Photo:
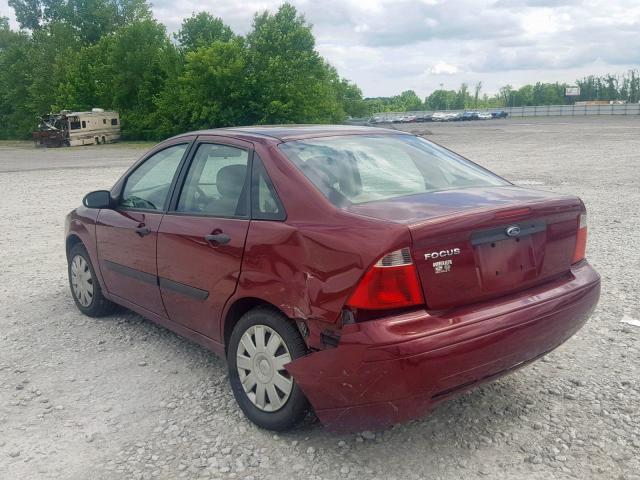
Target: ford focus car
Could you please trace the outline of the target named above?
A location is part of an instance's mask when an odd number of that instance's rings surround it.
[[[66,220],[66,244],[71,292],[78,309],[91,317],[109,314],[119,304],[198,343],[227,359],[231,387],[241,409],[258,426],[279,431],[292,427],[312,408],[323,423],[336,431],[381,427],[421,416],[440,401],[527,364],[559,346],[583,325],[599,299],[600,278],[585,258],[587,229],[585,207],[578,197],[521,188],[450,151],[424,139],[398,131],[364,127],[308,126],[233,128],[187,133],[162,142],[132,166],[110,190],[90,192]]]

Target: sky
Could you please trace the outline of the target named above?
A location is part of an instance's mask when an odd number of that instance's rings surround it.
[[[577,79],[589,74],[621,73],[640,66],[640,0],[295,0],[291,1],[313,26],[318,51],[346,78],[358,84],[365,96],[390,96],[412,88],[422,97],[441,87],[456,90],[463,81],[473,89],[477,82],[482,82],[482,91],[491,95],[507,84],[517,87],[537,81],[573,83]],[[192,0],[152,0],[154,15],[172,32],[178,30],[183,18],[204,10],[222,18],[236,33],[243,34],[250,29],[254,12],[266,10],[275,11],[282,1]],[[0,16],[8,16],[16,26],[6,0],[0,0]]]

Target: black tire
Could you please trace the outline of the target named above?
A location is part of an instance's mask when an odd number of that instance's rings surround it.
[[[88,253],[82,244],[78,243],[71,248],[68,257],[68,272],[69,284],[73,300],[80,311],[84,314],[91,317],[101,317],[112,313],[119,307],[114,303],[107,299],[103,295]],[[91,276],[90,280],[93,286],[93,294],[89,303],[85,305],[77,296],[73,286],[72,275],[72,268],[73,260],[77,257],[82,257],[86,263]]]
[[[241,338],[248,329],[257,325],[263,325],[271,328],[278,334],[286,345],[292,360],[299,358],[307,354],[307,347],[294,323],[281,313],[271,308],[258,307],[244,314],[234,328],[229,342],[227,354],[230,384],[237,402],[244,413],[251,421],[260,427],[268,430],[281,431],[290,429],[304,419],[309,409],[309,405],[307,400],[297,383],[293,379],[293,387],[288,398],[282,407],[275,411],[268,412],[260,409],[256,406],[245,392],[241,382],[236,359]]]

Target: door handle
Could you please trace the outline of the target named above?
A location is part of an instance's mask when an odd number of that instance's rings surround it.
[[[142,224],[135,229],[135,232],[141,237],[143,237],[151,233],[151,230],[143,224]]]
[[[231,238],[227,235],[223,233],[216,233],[218,234],[214,234],[206,235],[204,238],[206,241],[214,246],[224,245],[230,242]]]

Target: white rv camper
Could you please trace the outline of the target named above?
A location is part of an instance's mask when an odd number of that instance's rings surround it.
[[[57,114],[48,114],[41,117],[38,129],[32,133],[36,146],[54,147],[88,145],[110,143],[116,141],[120,138],[120,124],[119,113],[112,111],[105,111],[99,108],[95,108],[88,112],[72,112],[64,110]]]
[[[120,138],[120,124],[119,113],[112,111],[104,111],[103,109],[95,108],[88,112],[72,112],[66,114],[68,121],[68,145],[73,146],[95,144],[110,143],[116,141]]]

